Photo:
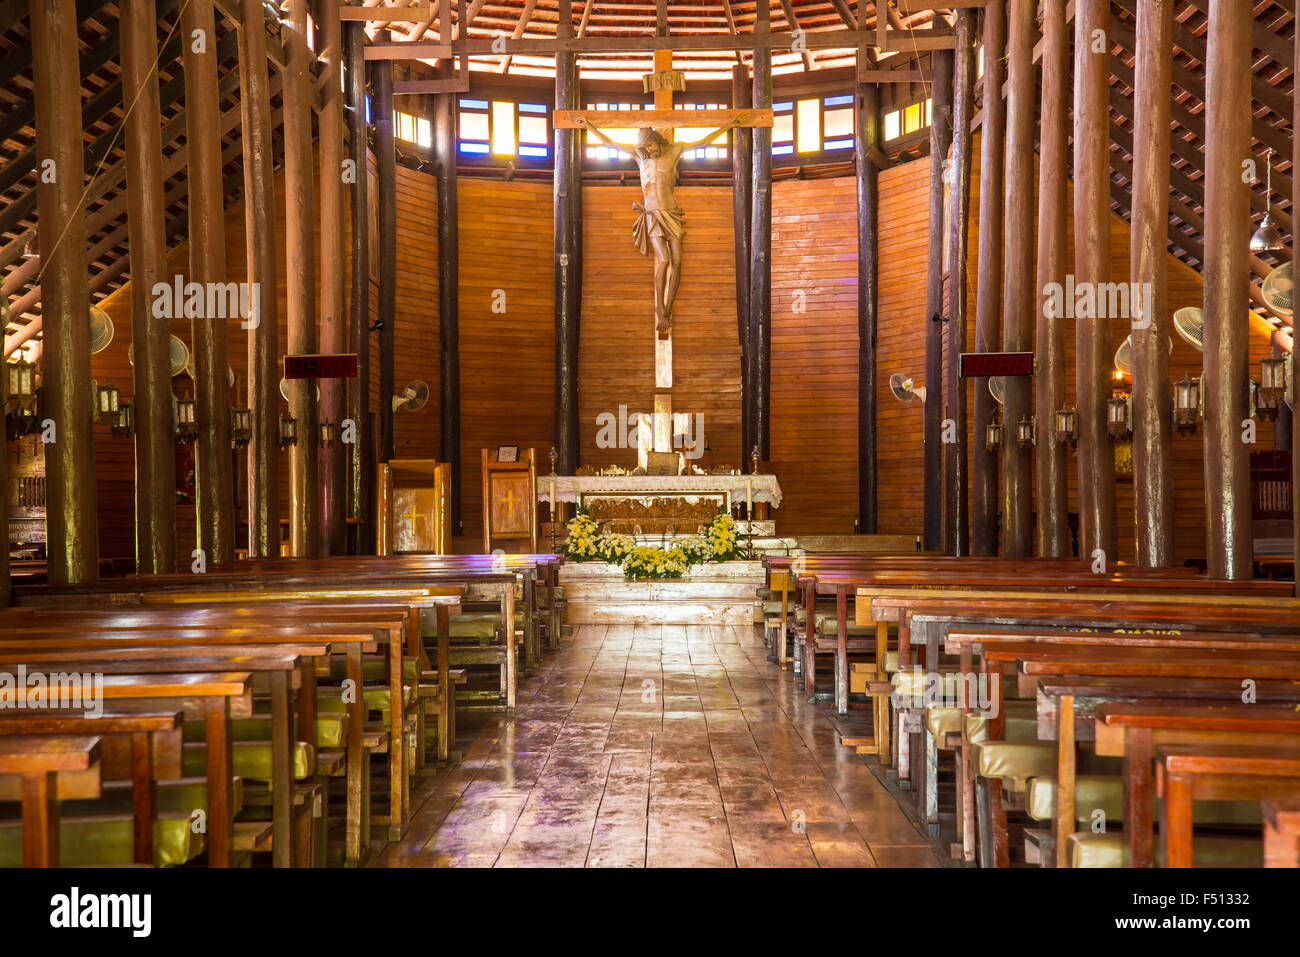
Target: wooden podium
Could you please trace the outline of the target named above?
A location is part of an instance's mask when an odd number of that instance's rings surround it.
[[[483,550],[486,555],[498,547],[506,551],[537,553],[536,478],[535,449],[518,449],[516,461],[498,462],[499,449],[482,449],[483,513]]]
[[[451,467],[449,463],[428,459],[394,459],[379,465],[377,487],[377,554],[386,555],[408,553],[451,554]]]

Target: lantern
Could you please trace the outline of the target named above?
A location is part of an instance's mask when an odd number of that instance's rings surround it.
[[[1017,425],[1017,443],[1020,448],[1025,449],[1033,448],[1036,443],[1036,422],[1034,418],[1029,416],[1024,416]]]
[[[1077,446],[1077,411],[1073,408],[1065,408],[1055,412],[1055,435],[1057,441],[1072,447]]]
[[[282,449],[286,449],[291,446],[296,446],[297,442],[297,420],[291,416],[281,415],[279,418],[279,444]]]
[[[100,423],[106,425],[113,425],[117,420],[120,407],[120,390],[110,382],[97,388],[97,418]]]
[[[191,441],[197,436],[196,413],[196,404],[194,399],[189,397],[175,399],[176,425],[176,434],[178,441],[183,442]]]
[[[110,423],[111,433],[114,438],[128,438],[132,436],[134,430],[131,403],[127,401],[120,401],[116,417]]]
[[[993,452],[1001,447],[1003,438],[1003,425],[994,418],[985,428],[985,446],[988,451]]]
[[[1275,418],[1286,391],[1285,358],[1275,355],[1271,355],[1261,360],[1261,378],[1257,394],[1257,410],[1262,417],[1268,419]]]
[[[320,445],[324,448],[331,448],[335,444],[336,428],[335,424],[327,420],[320,423]]]
[[[243,408],[231,408],[231,433],[232,447],[236,449],[246,447],[251,439],[251,414],[249,409]]]
[[[19,415],[29,416],[34,413],[36,403],[35,380],[35,365],[23,358],[11,363],[8,368],[8,384],[7,397],[13,403]]]
[[[1200,379],[1193,380],[1186,372],[1184,378],[1174,384],[1174,426],[1181,435],[1195,433],[1200,412]]]
[[[1119,394],[1109,399],[1107,405],[1107,427],[1111,435],[1116,438],[1122,438],[1131,434],[1131,412],[1130,397],[1125,394]]]

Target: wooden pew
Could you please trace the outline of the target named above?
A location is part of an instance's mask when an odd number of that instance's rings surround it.
[[[1189,868],[1193,865],[1192,804],[1195,799],[1233,800],[1259,800],[1266,795],[1278,793],[1292,795],[1300,793],[1300,748],[1294,746],[1285,748],[1252,746],[1171,745],[1158,748],[1156,754],[1157,792],[1164,800],[1161,816],[1161,840],[1165,850],[1165,866],[1172,868]]]
[[[1262,812],[1264,823],[1264,851],[1266,867],[1277,867],[1300,868],[1300,794],[1268,795],[1262,802]]]
[[[100,746],[98,737],[85,736],[43,735],[0,737],[0,777],[12,775],[21,779],[23,838],[22,866],[43,868],[59,866],[59,815],[58,804],[60,797],[96,797],[99,793],[98,765]]]
[[[1290,696],[1276,704],[1241,704],[1241,683],[1214,679],[1226,684],[1235,684],[1235,698],[1210,704],[1167,700],[1156,702],[1131,703],[1108,701],[1095,708],[1095,748],[1098,754],[1123,756],[1126,782],[1126,812],[1125,827],[1129,840],[1131,867],[1150,867],[1154,862],[1151,765],[1155,749],[1168,745],[1222,744],[1227,745],[1294,745],[1300,743],[1300,686],[1290,684]],[[1171,681],[1165,691],[1175,693],[1178,686]]]
[[[85,736],[92,733],[102,741],[103,778],[128,777],[132,780],[134,862],[152,866],[154,859],[155,775],[179,777],[181,772],[180,742],[181,712],[105,713],[92,718],[80,711],[53,711],[8,713],[0,717],[0,737],[67,735]],[[111,743],[115,737],[126,740],[124,768],[114,769]],[[169,753],[173,763],[157,760]],[[163,746],[163,737],[171,738],[170,747]]]

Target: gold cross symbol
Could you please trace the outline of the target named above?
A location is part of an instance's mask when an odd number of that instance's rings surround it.
[[[401,517],[410,519],[412,524],[412,530],[414,530],[416,520],[422,516],[417,512],[416,504],[412,501],[411,511],[402,515]]]
[[[508,519],[513,519],[513,505],[521,501],[513,495],[513,490],[508,490],[507,496],[505,496],[503,500],[508,506]]]

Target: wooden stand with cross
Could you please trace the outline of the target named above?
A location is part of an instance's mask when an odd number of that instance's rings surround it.
[[[377,487],[377,554],[382,555],[411,553],[452,554],[450,510],[451,484],[451,464],[431,459],[394,459],[379,465]]]
[[[483,553],[487,554],[498,548],[511,552],[537,553],[537,514],[535,449],[519,449],[518,461],[498,462],[498,450],[482,449],[483,511]]]
[[[611,129],[656,129],[671,143],[675,128],[723,127],[729,124],[752,127],[769,127],[773,125],[773,112],[769,109],[727,110],[673,110],[672,98],[674,90],[684,90],[683,73],[672,69],[672,50],[661,49],[654,52],[654,72],[643,77],[643,90],[654,93],[654,110],[591,111],[555,110],[554,125],[557,129],[588,129],[592,127]],[[655,341],[655,388],[653,424],[653,450],[660,452],[673,451],[673,408],[671,393],[673,382],[671,326],[668,331],[657,331]],[[643,164],[641,180],[649,198],[650,190],[646,182],[647,173]]]

